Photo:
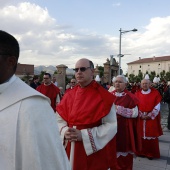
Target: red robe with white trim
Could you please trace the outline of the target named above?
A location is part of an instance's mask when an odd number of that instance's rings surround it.
[[[151,92],[148,94],[142,94],[140,89],[140,91],[139,91],[135,94],[139,100],[139,104],[138,106],[140,111],[142,112],[146,112],[148,113],[152,111],[157,104],[161,102],[162,98],[158,90],[151,88]],[[146,124],[145,135],[147,137],[158,137],[162,135],[162,130],[160,122],[160,111],[159,114],[152,120],[153,119],[146,120]],[[142,137],[144,135],[143,128],[143,121],[145,121],[141,119],[141,133]]]
[[[102,118],[109,114],[111,108],[113,104],[113,97],[111,94],[95,81],[92,81],[86,88],[82,88],[78,85],[76,86],[65,94],[62,100],[56,109],[60,116],[67,122],[70,127],[76,126],[78,130],[92,128],[98,126],[99,126],[103,123],[101,122]],[[114,167],[116,162],[116,147],[115,138],[113,138],[104,148],[88,156],[86,155],[84,147],[82,142],[75,142],[74,161],[74,170],[98,170],[103,169],[101,170],[106,170],[111,167]],[[66,151],[69,158],[70,154],[70,141],[67,146]]]
[[[136,118],[127,118],[117,114],[118,128],[118,130],[116,136],[117,152],[132,152],[136,153],[137,151],[141,149],[141,137],[139,132],[140,130],[140,122],[139,116]],[[123,92],[123,96],[115,96],[116,90],[110,93],[112,93],[114,97],[114,102],[116,106],[122,106],[125,108],[127,108],[132,109],[136,107],[139,101],[138,100],[135,96],[134,94],[125,89]]]
[[[57,95],[59,95],[60,91],[60,89],[52,83],[50,85],[46,86],[43,84],[42,84],[36,88],[36,90],[43,94],[49,98],[50,98],[51,102],[51,106],[53,109],[55,113],[56,109],[56,103]]]

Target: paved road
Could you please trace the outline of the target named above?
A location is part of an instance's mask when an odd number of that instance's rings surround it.
[[[167,125],[168,109],[168,107],[167,103],[162,103],[161,106],[161,122],[163,130],[166,129]]]
[[[146,158],[142,158],[138,157],[134,158],[134,161],[133,170],[170,170],[170,130],[168,130],[166,126],[167,126],[168,108],[166,102],[164,105],[162,102],[161,107],[161,123],[163,131],[163,135],[160,137],[159,138],[159,142],[161,157],[160,159],[156,159],[150,160]]]

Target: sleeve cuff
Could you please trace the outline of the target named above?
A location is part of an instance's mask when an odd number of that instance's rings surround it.
[[[64,135],[67,130],[68,130],[68,126],[64,126],[60,131],[60,136],[63,144],[65,148],[66,148],[68,141],[69,140],[64,140]]]
[[[93,152],[92,146],[90,140],[89,135],[87,129],[83,129],[82,131],[81,129],[83,143],[85,151],[87,155],[87,156],[92,154]]]

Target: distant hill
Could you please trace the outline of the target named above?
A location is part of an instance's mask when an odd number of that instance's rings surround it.
[[[54,66],[51,65],[47,66],[42,65],[38,66],[35,66],[34,69],[34,75],[38,75],[42,73],[40,72],[43,71],[47,72],[51,74],[55,74],[53,73],[58,69]],[[66,75],[73,75],[74,74],[74,70],[70,68],[67,68],[66,71]]]

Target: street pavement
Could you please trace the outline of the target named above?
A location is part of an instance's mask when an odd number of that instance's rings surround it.
[[[167,123],[168,111],[168,107],[166,103],[161,103],[161,123],[163,131],[163,135],[159,137],[159,142],[160,152],[161,156],[160,159],[156,159],[150,160],[146,158],[137,157],[135,159],[134,157],[133,170],[170,170],[170,130],[167,129]]]

